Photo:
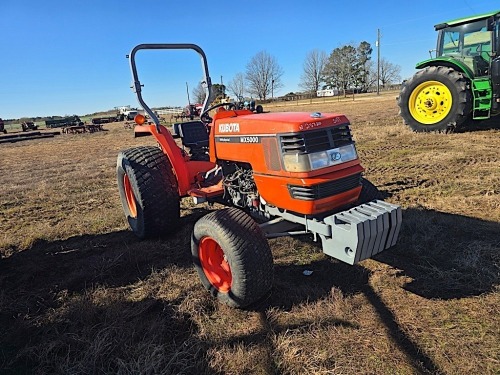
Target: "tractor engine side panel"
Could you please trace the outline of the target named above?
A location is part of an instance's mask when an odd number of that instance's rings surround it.
[[[216,160],[223,160],[247,163],[251,164],[254,171],[260,171],[265,172],[267,168],[262,145],[263,136],[255,135],[248,136],[246,135],[216,135],[215,138]]]

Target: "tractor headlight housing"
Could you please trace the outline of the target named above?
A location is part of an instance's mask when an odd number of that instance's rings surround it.
[[[296,153],[284,154],[283,158],[285,169],[290,172],[307,172],[340,164],[354,160],[358,158],[356,149],[354,143],[323,151],[306,154]]]

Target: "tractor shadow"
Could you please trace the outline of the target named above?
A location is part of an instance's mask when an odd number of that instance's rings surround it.
[[[500,116],[496,116],[484,121],[473,121],[465,126],[460,127],[454,131],[457,133],[464,133],[481,131],[496,130],[500,130]]]
[[[403,285],[404,289],[425,298],[446,300],[480,295],[486,293],[493,292],[498,282],[498,259],[500,224],[462,216],[421,209],[408,209],[403,212],[403,225],[397,246],[378,255],[374,259],[398,270],[394,277],[402,277],[410,281]],[[311,303],[328,297],[334,289],[339,289],[344,297],[360,293],[364,295],[375,310],[391,338],[410,360],[417,373],[441,373],[438,366],[422,347],[407,334],[397,323],[397,318],[370,284],[372,271],[360,264],[352,266],[327,258],[303,264],[276,264],[275,269],[275,286],[271,296],[253,308],[257,311],[265,311],[271,309],[290,312],[296,306],[305,303]],[[261,334],[261,340],[273,333],[279,332],[290,327],[276,327],[262,314],[263,325],[267,330]],[[353,323],[332,318],[324,324],[354,328]],[[315,243],[305,238],[299,239],[308,245]],[[303,271],[313,271],[308,277]]]
[[[62,307],[44,313],[35,310],[30,313],[32,319],[18,319],[8,322],[0,318],[0,324],[5,328],[0,339],[0,374],[26,374],[41,373],[62,374],[75,373],[109,374],[124,373],[147,374],[213,374],[204,354],[209,348],[209,344],[197,338],[197,325],[188,315],[179,313],[175,307],[181,302],[176,300],[167,301],[151,298],[146,298],[136,301],[124,298],[117,298],[103,291],[87,292],[82,295],[66,299]]]
[[[176,358],[169,365],[172,374],[190,366],[194,373],[210,373],[210,367],[203,353],[222,344],[235,345],[239,343],[262,346],[269,357],[264,362],[274,364],[272,335],[289,330],[306,330],[314,322],[304,319],[280,326],[266,315],[272,309],[289,313],[297,306],[327,298],[336,288],[345,296],[363,293],[374,308],[390,336],[412,361],[417,372],[439,373],[439,369],[430,356],[398,325],[396,317],[369,283],[373,272],[362,265],[351,266],[320,256],[314,256],[309,263],[299,256],[286,258],[287,248],[276,258],[274,287],[272,294],[249,309],[248,314],[258,314],[262,329],[248,334],[225,337],[222,343],[199,340],[199,323],[188,314],[180,313],[176,308],[183,300],[191,298],[193,291],[202,288],[199,283],[187,283],[179,297],[167,299],[145,298],[134,301],[124,298],[113,298],[113,292],[137,286],[156,271],[172,268],[173,272],[192,271],[190,240],[193,224],[207,211],[195,209],[182,219],[181,230],[167,239],[140,241],[128,230],[105,234],[76,236],[62,241],[39,241],[30,248],[0,260],[0,325],[4,333],[0,339],[0,373],[28,373],[41,366],[50,373],[64,372],[58,364],[69,358],[90,372],[120,372],[125,358],[142,355],[132,351],[134,345],[148,345],[161,351],[166,358]],[[402,288],[425,298],[446,300],[490,293],[498,282],[498,259],[500,224],[457,215],[422,209],[408,209],[403,212],[403,225],[397,246],[378,255],[375,259],[398,270],[398,274],[409,280]],[[337,326],[356,329],[355,323],[333,316],[321,322],[322,326]],[[307,251],[320,252],[317,245],[308,239],[300,238]],[[98,351],[93,351],[99,337],[114,344]],[[99,293],[107,293],[108,287],[111,294],[100,302],[94,300]],[[165,362],[157,363],[154,356],[147,363],[165,366]],[[140,369],[127,368],[128,372],[141,373]],[[275,368],[268,368],[270,374],[280,372]],[[309,277],[302,273],[307,270],[313,272]]]
[[[193,222],[191,218],[183,218],[181,228],[177,236],[140,241],[129,231],[120,231],[97,235],[83,235],[55,241],[39,240],[28,249],[16,252],[0,260],[0,374],[61,373],[212,373],[204,355],[208,344],[196,338],[197,325],[188,315],[178,311],[177,307],[192,290],[202,287],[192,282],[183,287],[179,297],[156,298],[158,288],[162,288],[174,272],[194,276],[189,246]]]
[[[445,300],[477,296],[494,291],[500,281],[498,276],[500,241],[499,243],[500,224],[455,214],[448,214],[432,210],[411,208],[403,211],[403,223],[397,245],[377,255],[374,259],[397,269],[397,276],[405,277],[409,281],[404,284],[404,289],[425,298]],[[275,264],[275,290],[267,302],[271,306],[286,310],[305,301],[316,301],[328,295],[334,287],[340,289],[345,296],[366,291],[371,273],[362,263],[352,266],[325,257],[308,263],[295,264],[288,262]],[[313,242],[311,238],[305,236],[298,239],[313,251],[321,252],[320,243]],[[311,276],[305,276],[303,271],[312,271]]]
[[[7,258],[0,259],[0,282],[7,287],[20,287],[36,290],[42,290],[50,286],[60,290],[66,290],[70,292],[81,292],[92,285],[104,285],[108,287],[115,287],[124,286],[145,278],[153,271],[162,269],[172,264],[182,268],[191,266],[190,258],[185,251],[189,243],[189,227],[181,228],[181,235],[175,237],[167,242],[160,238],[142,241],[138,239],[129,231],[122,231],[99,235],[82,235],[59,241],[51,241],[39,240],[29,249],[17,252]]]
[[[389,337],[406,356],[417,373],[425,373],[440,374],[440,368],[418,343],[411,338],[397,322],[398,320],[396,316],[369,283],[372,272],[361,265],[352,266],[327,259],[320,261],[316,261],[306,265],[294,266],[277,266],[276,273],[275,288],[271,297],[257,308],[259,311],[268,310],[272,308],[290,312],[294,307],[306,303],[312,303],[330,296],[333,289],[339,289],[343,298],[358,294],[363,294],[374,309],[378,317],[387,330]],[[271,321],[261,312],[261,317],[265,331],[261,335],[261,340],[274,334],[290,330],[306,330],[314,321],[305,321],[298,324],[282,327]],[[322,327],[333,326],[348,328],[355,330],[359,328],[357,324],[349,321],[331,317],[322,321]],[[303,276],[303,270],[314,271],[310,276]]]
[[[397,246],[376,256],[375,259],[401,271],[401,275],[408,277],[411,281],[405,284],[404,289],[427,299],[438,299],[445,300],[477,296],[493,291],[500,281],[498,276],[500,241],[499,243],[500,223],[426,209],[408,209],[403,212],[403,224]]]

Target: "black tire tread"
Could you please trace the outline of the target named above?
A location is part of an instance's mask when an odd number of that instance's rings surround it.
[[[251,217],[241,210],[234,208],[228,208],[211,212],[200,219],[195,225],[192,238],[192,253],[195,266],[204,286],[222,302],[234,307],[242,308],[257,302],[269,293],[273,284],[273,257],[266,238],[257,224]],[[220,244],[228,260],[233,277],[233,286],[229,293],[221,293],[213,287],[205,276],[198,257],[198,241],[205,236],[210,236]]]
[[[413,130],[417,132],[443,132],[450,133],[462,125],[469,119],[472,106],[472,96],[468,86],[468,81],[464,75],[450,67],[438,66],[428,66],[418,72],[403,84],[399,95],[397,101],[399,108],[399,114],[403,119],[405,124]],[[447,87],[451,90],[456,90],[456,94],[458,98],[457,104],[452,106],[453,113],[449,113],[447,117],[441,121],[433,125],[425,125],[420,123],[414,119],[409,111],[409,99],[412,92],[416,86],[426,80],[437,80],[443,83],[450,82],[452,87]]]
[[[158,147],[150,146],[140,146],[122,151],[121,151],[118,157],[118,163],[117,168],[123,168],[128,173],[132,184],[135,184],[138,191],[136,195],[137,203],[142,209],[143,230],[135,234],[142,238],[147,238],[172,233],[178,226],[180,211],[180,201],[177,188],[177,181],[168,158],[164,154]],[[129,167],[125,166],[123,161],[129,165]]]

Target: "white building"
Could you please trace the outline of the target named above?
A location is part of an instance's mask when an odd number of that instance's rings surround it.
[[[323,97],[334,96],[339,95],[339,90],[335,88],[336,89],[330,89],[318,90],[317,92],[317,96],[319,97]]]

